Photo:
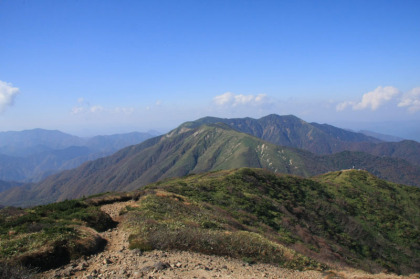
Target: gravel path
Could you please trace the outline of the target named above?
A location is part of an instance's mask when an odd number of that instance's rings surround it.
[[[101,234],[108,242],[106,249],[102,252],[92,256],[79,259],[63,267],[40,274],[40,278],[160,278],[195,278],[199,279],[210,278],[288,278],[292,279],[303,278],[313,279],[324,278],[357,278],[361,279],[378,278],[384,279],[403,278],[385,274],[375,275],[369,275],[359,271],[345,272],[338,272],[298,271],[280,268],[271,265],[259,264],[250,265],[238,260],[225,257],[211,256],[188,252],[176,251],[165,252],[161,251],[154,251],[142,253],[138,250],[128,250],[128,235],[118,226]],[[118,222],[120,210],[133,203],[133,201],[117,203],[102,206],[101,209]],[[420,278],[417,274],[407,278]]]

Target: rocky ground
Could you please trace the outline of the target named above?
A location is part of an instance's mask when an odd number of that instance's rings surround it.
[[[420,279],[420,275],[413,275],[406,277],[384,274],[371,275],[356,271],[329,271],[325,272],[313,271],[298,271],[276,267],[271,265],[259,264],[250,265],[239,260],[223,257],[211,256],[188,252],[176,251],[165,252],[161,251],[154,251],[143,253],[140,250],[128,250],[128,235],[118,226],[101,234],[109,242],[104,252],[77,260],[65,266],[39,274],[39,278],[196,278],[200,279],[207,278],[330,278],[357,278],[361,279],[376,278],[401,278]],[[133,201],[122,203],[117,203],[103,206],[102,209],[118,222],[120,210]]]

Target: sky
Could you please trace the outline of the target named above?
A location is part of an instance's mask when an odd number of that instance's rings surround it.
[[[283,115],[293,114],[308,122],[328,123],[338,127],[359,130],[366,129],[420,141],[420,1],[392,0],[275,1],[196,0],[192,1],[64,0],[0,0],[0,131],[16,131],[35,128],[54,129],[81,136],[153,130],[166,132],[185,122],[208,116],[228,118],[239,117],[259,118],[272,113]]]

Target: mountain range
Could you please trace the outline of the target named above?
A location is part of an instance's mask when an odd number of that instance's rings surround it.
[[[201,119],[183,124],[183,126],[193,128],[203,124],[220,123],[225,123],[234,129],[254,136],[274,144],[293,147],[306,150],[316,154],[332,154],[344,151],[361,151],[376,156],[383,156],[403,159],[408,161],[413,164],[420,165],[420,143],[410,140],[402,140],[398,142],[385,142],[375,137],[338,128],[327,124],[309,123],[292,115],[282,116],[272,114],[259,119],[245,118],[226,119],[224,118],[206,117]]]
[[[60,171],[77,167],[86,161],[109,155],[120,149],[130,145],[137,144],[156,135],[156,134],[134,132],[126,134],[120,134],[105,136],[97,136],[90,138],[82,138],[74,136],[58,131],[38,129],[15,132],[0,132],[0,180],[27,182],[38,182],[49,175]]]
[[[168,178],[204,172],[245,167],[265,168],[276,173],[287,173],[306,177],[328,172],[354,168],[364,169],[377,176],[397,183],[420,186],[419,143],[412,141],[404,141],[396,143],[383,142],[378,139],[361,134],[348,131],[324,124],[308,123],[294,116],[269,115],[260,119],[245,118],[239,119],[224,119],[209,117],[186,123],[166,134],[149,139],[139,144],[127,147],[110,156],[87,162],[77,168],[52,175],[38,183],[23,187],[15,187],[0,194],[0,205],[29,205],[47,203],[55,201],[80,197],[108,191],[123,191],[136,189],[149,183]]]

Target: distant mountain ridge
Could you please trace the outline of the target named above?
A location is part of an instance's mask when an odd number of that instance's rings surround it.
[[[389,135],[379,133],[371,131],[366,130],[362,130],[358,132],[366,135],[377,138],[383,141],[388,142],[397,142],[405,140],[405,139],[400,137]]]
[[[298,117],[291,115],[281,116],[272,114],[259,119],[247,118],[238,118],[228,119],[212,117],[207,117],[199,119],[195,121],[185,123],[184,127],[196,127],[204,124],[219,123],[225,123],[234,129],[257,137],[274,144],[293,147],[307,150],[317,154],[329,154],[347,150],[342,148],[343,145],[347,146],[352,143],[365,142],[378,143],[382,141],[372,137],[338,128],[326,124],[308,123]]]
[[[365,169],[380,177],[394,182],[419,186],[420,176],[420,167],[412,165],[403,159],[375,156],[361,152],[352,152],[348,151],[327,155],[316,155],[307,151],[273,144],[245,133],[240,132],[223,123],[197,125],[190,121],[164,135],[149,139],[142,143],[125,148],[110,156],[87,162],[75,169],[66,171],[50,176],[41,182],[32,186],[28,189],[12,189],[0,194],[0,204],[8,205],[23,205],[46,203],[54,201],[74,198],[109,191],[119,191],[136,189],[149,183],[168,178],[203,172],[244,167],[264,168],[279,173],[287,173],[302,176],[310,176],[336,170],[356,168]]]
[[[9,189],[17,186],[21,186],[23,184],[18,182],[4,181],[0,180],[0,192],[5,191]]]
[[[224,123],[236,130],[249,134],[267,141],[274,144],[292,147],[307,150],[313,153],[322,155],[338,153],[344,151],[361,151],[376,156],[384,156],[402,159],[406,160],[411,163],[420,166],[420,143],[409,140],[405,140],[398,142],[384,142],[379,139],[363,134],[341,129],[327,124],[309,123],[292,115],[281,116],[272,114],[259,119],[247,118],[235,118],[231,119],[211,117],[206,117],[193,121],[184,123],[183,126],[188,127],[197,127],[203,124],[220,123]]]
[[[10,181],[19,181],[24,182],[39,181],[49,175],[67,169],[75,168],[86,161],[109,155],[118,150],[127,146],[139,143],[154,136],[154,134],[134,132],[132,133],[111,135],[107,136],[97,136],[90,138],[82,138],[64,133],[56,130],[33,129],[19,132],[0,132],[0,179]]]

